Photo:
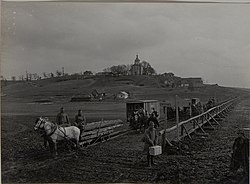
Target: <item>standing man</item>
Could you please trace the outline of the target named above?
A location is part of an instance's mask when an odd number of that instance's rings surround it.
[[[154,123],[155,128],[158,128],[159,126],[158,115],[159,117],[157,110],[156,112],[155,108],[152,108],[152,113],[151,113],[148,121],[150,122],[151,121],[155,122]]]
[[[60,110],[60,114],[59,112],[56,118],[56,124],[62,126],[63,127],[70,126],[70,124],[68,116],[64,111],[64,110],[63,106]]]
[[[84,115],[82,114],[82,110],[80,109],[79,108],[78,113],[75,117],[75,126],[77,126],[80,130],[80,136],[83,130],[84,125],[86,125],[86,119]]]
[[[149,123],[149,128],[147,129],[146,130],[144,134],[145,145],[144,146],[144,151],[148,152],[147,153],[147,159],[148,167],[151,167],[151,165],[154,165],[153,158],[153,156],[149,154],[149,147],[154,146],[156,145],[158,140],[157,135],[156,129],[154,127],[154,123],[155,122],[151,121]]]
[[[157,111],[156,111],[154,107],[152,109],[152,113],[153,117],[158,118],[158,116],[159,116]]]
[[[232,156],[231,163],[230,167],[231,171],[236,172],[241,166],[245,175],[249,173],[249,139],[247,138],[242,130],[239,130],[238,132],[238,136],[235,140],[233,146],[233,151]]]

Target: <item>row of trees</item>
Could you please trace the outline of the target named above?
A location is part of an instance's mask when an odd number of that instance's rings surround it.
[[[43,72],[41,76],[36,73],[32,73],[26,72],[26,75],[22,75],[18,76],[18,78],[20,81],[24,81],[39,80],[43,78],[45,79],[47,78],[60,77],[65,76],[69,76],[69,74],[68,73],[64,73],[64,67],[62,67],[62,71],[58,70],[57,69],[55,73],[51,72],[47,73],[48,72]],[[117,65],[113,66],[103,69],[103,72],[110,72],[114,74],[121,75],[129,75],[131,70],[132,64],[127,64],[129,65]],[[154,68],[147,62],[146,61],[142,61],[140,64],[140,65],[143,69],[143,75],[152,75],[156,74],[156,72]],[[88,70],[87,71],[79,73],[71,74],[72,75],[81,75],[88,76],[93,75],[93,72]],[[16,76],[12,76],[11,78],[13,81],[17,80]]]
[[[52,78],[57,77],[68,76],[79,75],[83,75],[88,76],[93,75],[93,72],[88,70],[84,72],[71,74],[65,73],[61,71],[57,70],[57,71],[53,73],[54,72],[48,72],[50,73],[44,72],[43,71],[42,75],[40,75],[36,73],[32,73],[26,72],[26,74],[24,75],[19,75],[18,77],[14,76],[11,76],[11,80],[14,81],[18,80],[21,81],[25,81],[38,80]],[[5,77],[1,75],[1,79],[0,80],[7,80],[4,78]]]
[[[131,70],[132,64],[128,65],[117,65],[103,69],[104,72],[111,72],[115,74],[122,75],[129,75]],[[151,75],[156,74],[156,72],[154,68],[147,62],[146,61],[142,61],[140,64],[140,65],[143,69],[143,70],[142,74],[145,75]]]

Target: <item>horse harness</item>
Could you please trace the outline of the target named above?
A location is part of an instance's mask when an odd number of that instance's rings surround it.
[[[39,124],[40,131],[41,130],[42,130],[41,135],[42,133],[41,137],[45,136],[46,135],[48,137],[52,136],[55,132],[57,129],[57,128],[65,135],[66,135],[63,131],[59,129],[57,125],[53,126],[53,128],[49,130],[53,130],[48,134],[46,134],[44,126],[42,127],[41,128]],[[41,120],[41,123],[45,124],[47,122],[45,120]],[[65,129],[63,126],[62,128],[65,130]]]
[[[70,140],[68,136],[67,136],[65,132],[66,132],[66,131],[65,127],[62,127],[57,125],[53,126],[52,130],[51,128],[52,131],[48,134],[46,134],[44,126],[42,127],[40,127],[41,124],[39,126],[40,130],[42,130],[42,134],[41,137],[45,137],[44,136],[48,137],[52,138],[51,137],[55,132],[57,129],[57,127],[59,131],[63,133],[64,136],[62,136],[58,134],[57,135],[62,137],[66,140],[72,144],[76,145],[75,144],[75,143]],[[41,123],[43,123],[43,124],[47,122],[45,120],[41,120]],[[64,131],[63,131],[59,128],[63,128]]]

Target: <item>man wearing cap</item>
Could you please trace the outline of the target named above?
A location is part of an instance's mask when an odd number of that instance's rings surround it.
[[[56,118],[56,124],[64,127],[67,126],[71,125],[70,124],[68,116],[64,111],[64,110],[63,106],[60,110],[60,114],[59,112]]]
[[[84,115],[82,114],[82,110],[80,109],[79,108],[78,113],[75,117],[75,126],[77,126],[80,130],[80,135],[82,133],[84,125],[86,125],[86,119]]]
[[[236,172],[241,167],[242,167],[244,174],[248,174],[249,170],[249,159],[248,161],[249,153],[249,139],[245,137],[244,132],[243,130],[240,130],[237,132],[238,136],[235,140],[233,146],[233,151],[232,156],[231,163],[230,167],[231,171]]]

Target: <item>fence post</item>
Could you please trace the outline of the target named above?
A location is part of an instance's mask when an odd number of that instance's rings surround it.
[[[175,99],[176,113],[176,117],[177,131],[177,138],[179,142],[179,111],[177,99],[177,95],[176,94]]]
[[[167,141],[166,142],[167,136],[167,131],[166,133],[167,125],[167,114],[165,117],[164,131],[162,135],[162,149],[165,150],[166,143]]]
[[[192,118],[192,108],[191,99],[190,102],[190,118]]]

